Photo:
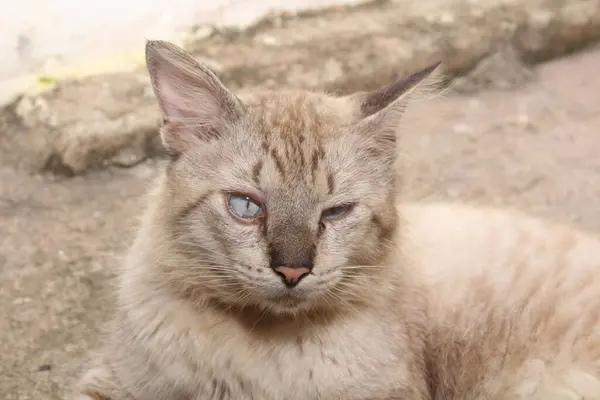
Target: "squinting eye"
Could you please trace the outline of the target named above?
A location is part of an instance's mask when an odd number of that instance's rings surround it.
[[[249,197],[244,195],[233,194],[229,194],[227,198],[230,211],[237,217],[244,219],[250,219],[258,217],[264,212],[263,206]]]
[[[344,216],[354,208],[354,204],[346,204],[348,205],[343,205],[330,208],[323,211],[321,215],[321,220],[333,220],[338,219]]]

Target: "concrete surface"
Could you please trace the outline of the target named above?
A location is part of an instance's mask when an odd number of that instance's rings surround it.
[[[139,2],[130,2],[119,0],[106,0],[83,4],[78,0],[21,0],[4,7],[0,16],[0,52],[2,59],[0,66],[0,105],[3,100],[35,83],[36,77],[46,79],[58,79],[66,74],[89,74],[133,68],[144,60],[140,44],[146,39],[160,39],[180,42],[195,27],[210,26],[243,28],[251,25],[270,12],[290,12],[334,6],[357,4],[360,0],[213,0],[208,1],[188,0],[154,0]]]
[[[150,160],[130,169],[111,168],[89,172],[85,177],[65,178],[29,174],[2,158],[0,166],[0,308],[6,317],[0,318],[0,398],[7,400],[58,400],[80,372],[88,350],[98,345],[103,324],[111,314],[111,278],[134,232],[137,217],[144,203],[141,196],[160,162]],[[534,71],[537,79],[512,90],[491,89],[469,94],[451,94],[415,104],[409,109],[401,140],[405,168],[402,174],[406,182],[405,197],[412,199],[455,199],[478,203],[507,205],[600,232],[600,80],[594,79],[600,62],[599,47],[542,65]]]
[[[229,30],[220,30],[188,42],[187,47],[216,70],[230,86],[286,86],[346,91],[373,87],[435,60],[442,59],[450,77],[458,77],[454,86],[463,91],[490,86],[510,88],[532,79],[531,65],[581,48],[600,38],[600,0],[431,0],[420,2],[409,0],[383,0],[356,8],[336,8],[324,13],[310,13],[294,17],[275,15],[243,34]],[[119,73],[61,82],[50,93],[22,97],[0,112],[0,156],[25,169],[73,175],[109,165],[131,166],[160,152],[156,139],[158,114],[156,105],[149,89],[146,73],[141,69],[135,72]]]

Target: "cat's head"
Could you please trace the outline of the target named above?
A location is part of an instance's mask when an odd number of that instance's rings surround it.
[[[161,139],[172,160],[167,168],[159,201],[169,254],[164,262],[169,268],[168,279],[187,291],[201,293],[223,304],[257,307],[279,313],[292,313],[317,307],[349,307],[368,298],[369,292],[377,289],[372,282],[383,278],[398,224],[396,212],[396,133],[407,95],[436,68],[437,64],[376,91],[336,97],[318,93],[294,91],[278,91],[251,93],[245,97],[237,96],[225,87],[216,76],[181,49],[167,42],[149,41],[146,48],[147,63],[153,88],[164,117]]]

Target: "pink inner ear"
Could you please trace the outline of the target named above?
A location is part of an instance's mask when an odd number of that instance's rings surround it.
[[[146,50],[146,60],[153,88],[164,117],[168,120],[185,120],[194,119],[196,124],[204,124],[208,121],[213,121],[217,118],[224,117],[234,103],[232,94],[226,89],[215,74],[195,60],[193,56],[182,49],[170,43],[157,41],[147,43]]]
[[[201,121],[211,120],[216,117],[221,113],[220,105],[215,93],[213,93],[203,87],[195,86],[191,82],[188,87],[181,84],[174,78],[165,78],[157,83],[159,89],[158,94],[159,100],[162,104],[163,112],[167,118],[171,120],[184,119],[197,119]]]
[[[173,77],[163,76],[158,78],[157,86],[159,90],[157,94],[158,99],[162,106],[162,110],[168,120],[176,120],[180,119],[193,118],[195,114],[190,103],[190,99],[186,98],[186,94],[189,90],[177,84],[177,78]]]
[[[179,104],[171,102],[163,102],[163,111],[169,121],[180,121],[191,120],[197,118],[198,116],[189,106],[183,107]]]

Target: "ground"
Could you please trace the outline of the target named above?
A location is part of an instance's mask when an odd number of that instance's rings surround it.
[[[135,232],[136,219],[144,204],[142,195],[161,162],[147,161],[130,169],[111,168],[72,178],[32,175],[10,163],[0,161],[0,307],[5,317],[0,319],[0,391],[3,399],[60,399],[80,372],[88,350],[98,345],[102,326],[112,313],[111,278]],[[402,132],[402,154],[404,158],[405,198],[418,200],[447,199],[514,207],[600,233],[600,80],[595,78],[600,61],[600,47],[592,49],[536,67],[532,80],[516,90],[490,90],[467,94],[453,92],[418,103],[409,114]]]

